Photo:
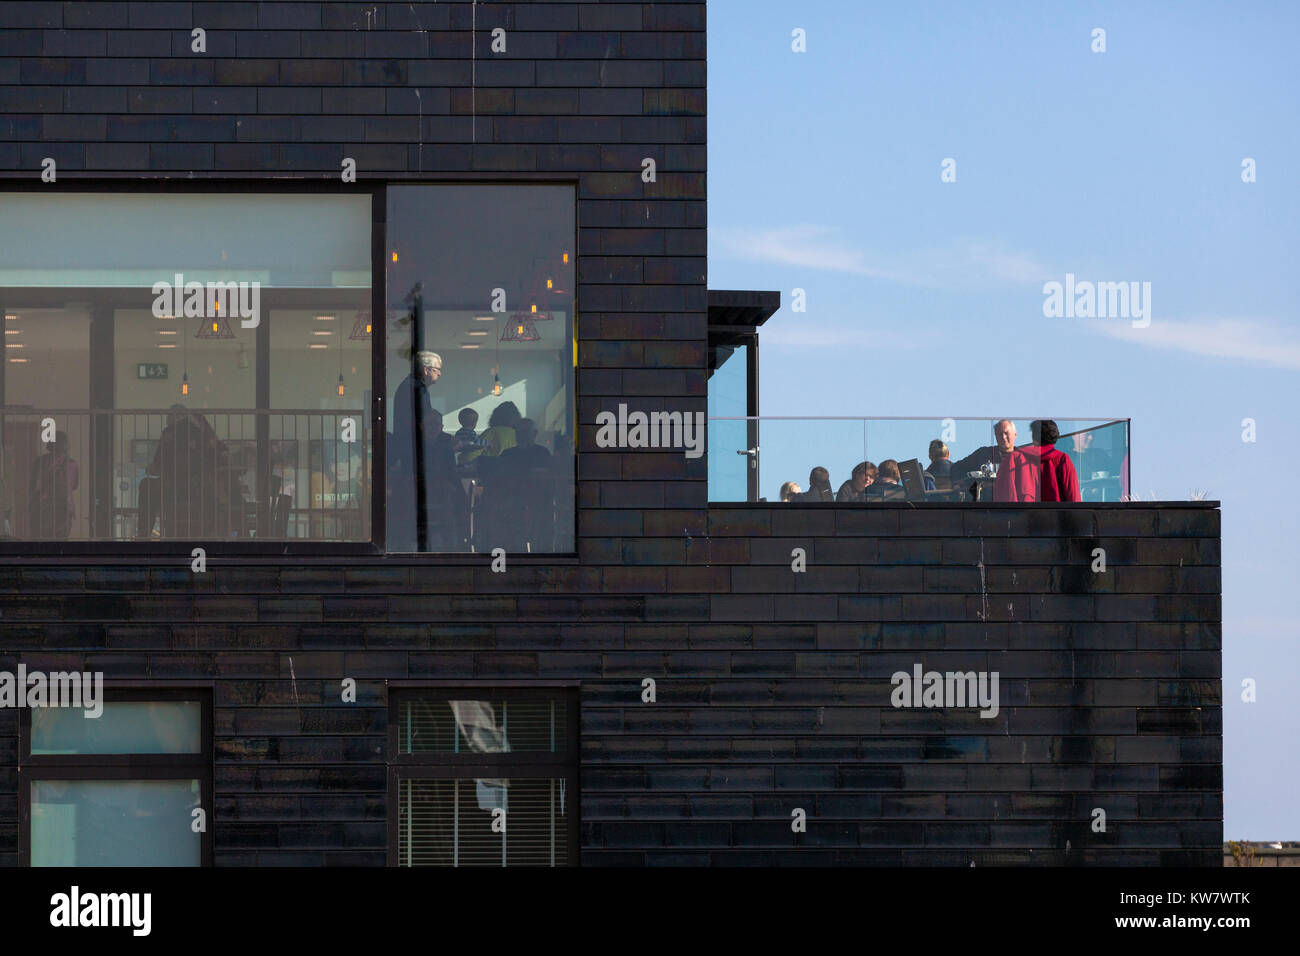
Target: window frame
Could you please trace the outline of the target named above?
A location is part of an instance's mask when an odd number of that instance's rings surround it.
[[[472,565],[492,560],[488,552],[388,552],[385,508],[387,483],[387,361],[386,322],[372,322],[369,426],[371,462],[370,542],[250,539],[205,539],[142,541],[90,540],[0,540],[0,565],[21,561],[45,564],[77,564],[89,559],[115,559],[129,564],[166,565],[189,561],[194,547],[221,554],[223,563],[264,564],[269,557],[306,559],[307,563],[391,564]],[[300,193],[320,195],[367,194],[371,196],[371,284],[370,309],[372,317],[386,315],[387,186],[560,185],[573,189],[574,217],[573,245],[575,282],[572,323],[574,342],[580,344],[578,300],[581,221],[580,184],[578,178],[539,174],[430,176],[422,174],[384,173],[382,179],[345,184],[333,177],[316,180],[268,178],[199,178],[142,180],[137,178],[79,178],[61,186],[60,193],[111,192],[134,194],[235,193]],[[577,540],[582,506],[579,490],[577,429],[573,436],[573,550],[565,552],[510,552],[510,561],[526,564],[578,564]],[[30,177],[19,179],[0,176],[0,199],[7,192],[44,192],[49,188]],[[578,408],[580,371],[576,347],[573,374],[574,409]],[[0,301],[7,294],[0,288]]]
[[[115,684],[106,683],[103,690],[105,701],[169,702],[199,699],[200,706],[200,749],[198,753],[176,754],[32,754],[31,708],[21,708],[19,726],[18,797],[19,801],[18,842],[19,866],[31,867],[31,791],[33,783],[48,780],[95,781],[125,781],[200,780],[201,806],[206,812],[206,830],[200,834],[200,868],[213,866],[215,820],[213,739],[213,692],[210,684],[181,685]]]
[[[437,682],[390,685],[388,708],[387,821],[388,867],[400,867],[400,787],[403,780],[442,779],[463,779],[472,775],[493,778],[505,776],[523,779],[565,779],[571,797],[565,830],[567,866],[580,866],[580,706],[578,683],[537,683],[517,684],[510,682]],[[402,754],[400,750],[400,715],[402,702],[414,699],[483,699],[489,697],[496,699],[558,700],[566,706],[566,754],[562,755],[536,752],[502,755],[457,753]]]

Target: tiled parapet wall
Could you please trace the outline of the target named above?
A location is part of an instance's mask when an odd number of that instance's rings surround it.
[[[706,535],[690,541],[687,570],[667,569],[666,589],[681,588],[673,574],[695,574],[693,586],[711,589],[708,625],[636,627],[646,672],[660,678],[658,704],[627,706],[624,691],[602,688],[600,735],[587,735],[587,856],[629,862],[770,863],[786,861],[885,864],[1220,864],[1222,831],[1221,644],[1219,513],[1211,504],[1151,506],[713,506]],[[891,675],[920,663],[925,671],[1000,672],[1001,708],[991,719],[970,710],[891,707]],[[792,833],[791,814],[797,808],[807,812],[808,832]],[[806,555],[807,571],[791,571],[795,548]],[[1093,572],[1097,547],[1106,552],[1106,573]],[[1097,808],[1106,811],[1106,832],[1093,832]],[[649,556],[656,544],[643,538],[633,546]]]
[[[216,806],[213,821],[217,863],[382,864],[385,860],[387,680],[564,681],[581,682],[583,863],[608,864],[1222,864],[1219,511],[1210,503],[1105,506],[714,506],[707,513],[637,510],[591,512],[581,543],[582,565],[513,565],[502,575],[482,566],[242,566],[212,561],[205,575],[164,567],[0,567],[0,669],[98,669],[119,680],[198,680],[214,687]],[[892,708],[890,675],[916,663],[937,671],[999,671],[1000,705],[996,718],[953,708]],[[0,863],[16,863],[17,712],[0,709]],[[346,675],[358,679],[358,703],[340,703],[337,682]],[[791,571],[792,549],[806,550],[807,572]],[[656,703],[641,703],[644,678],[656,680]],[[1096,547],[1106,549],[1107,572],[1091,572]],[[806,833],[791,830],[796,808],[807,813]],[[1091,829],[1098,808],[1106,812],[1106,833]]]

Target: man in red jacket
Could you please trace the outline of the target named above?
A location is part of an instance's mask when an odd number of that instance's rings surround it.
[[[998,422],[995,428],[995,435],[1000,460],[997,465],[997,473],[994,485],[994,502],[1030,502],[1039,500],[1039,462],[1036,448],[1029,446],[1019,449],[1015,448],[1016,428],[1012,421],[1005,419]]]
[[[1059,437],[1059,429],[1054,420],[1034,421],[1031,428],[1040,463],[1039,472],[1040,501],[1049,502],[1078,502],[1082,500],[1080,487],[1075,467],[1068,456],[1054,447]]]

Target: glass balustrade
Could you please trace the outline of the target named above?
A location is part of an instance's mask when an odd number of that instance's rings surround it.
[[[1129,419],[954,418],[942,419],[771,417],[715,417],[709,419],[709,496],[711,502],[770,501],[864,503],[896,501],[1003,502],[1121,501],[1129,495]]]

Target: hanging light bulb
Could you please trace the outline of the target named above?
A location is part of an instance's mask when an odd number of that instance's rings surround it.
[[[181,387],[181,392],[182,396],[188,396],[190,387],[188,381],[187,371],[183,376]]]
[[[546,281],[547,289],[549,290],[553,289],[553,280],[548,278]]]
[[[493,396],[500,396],[502,393],[502,387],[499,379],[499,375],[494,374]]]
[[[563,254],[562,260],[564,264],[568,264],[569,260],[569,255],[566,250]]]
[[[339,374],[337,387],[339,396],[344,396],[345,392],[345,388],[344,379],[342,373]]]

